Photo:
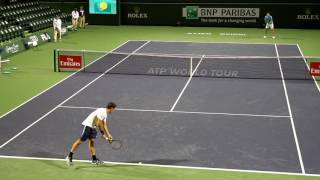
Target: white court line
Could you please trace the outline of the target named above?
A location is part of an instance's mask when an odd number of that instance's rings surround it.
[[[201,167],[172,165],[168,165],[150,164],[145,164],[133,163],[118,162],[102,161],[106,164],[115,165],[121,165],[138,166],[149,167],[170,168],[182,169],[201,170],[216,171],[233,172],[246,173],[267,174],[279,175],[294,176],[303,176],[316,177],[320,177],[320,175],[318,174],[306,174],[296,173],[286,172],[272,171],[252,170],[233,169],[221,168],[217,168]],[[53,161],[65,161],[65,159],[53,158],[43,158],[35,157],[15,156],[10,156],[0,155],[0,158],[10,159],[29,160]],[[74,162],[88,163],[92,162],[88,160],[79,160],[73,159]]]
[[[297,46],[302,57],[304,61],[306,66],[307,66],[307,67],[310,72],[310,68],[309,65],[306,60],[306,58],[303,53],[299,45],[300,44],[296,44],[296,46]],[[312,76],[315,84],[320,94],[320,88],[318,83],[314,76]]]
[[[233,44],[250,45],[272,45],[273,47],[274,43],[267,43],[251,42],[231,42],[233,41],[225,42],[218,42],[220,41],[212,42],[196,41],[171,41],[167,40],[169,41],[159,40],[151,40],[151,42],[161,42],[176,43],[174,42],[179,43],[188,43],[205,44]],[[279,44],[282,45],[295,45],[297,44],[284,43]],[[129,40],[129,42],[132,41],[148,41],[146,40]]]
[[[4,143],[0,146],[0,150],[2,148],[9,143],[19,136],[24,132],[40,121],[45,117],[52,113],[54,111],[60,106],[75,96],[81,92],[89,86],[105,75],[106,73],[110,71],[118,65],[130,57],[130,55],[127,56],[113,66],[100,75],[90,82],[76,92],[72,95],[59,104],[47,113],[32,123],[17,134],[13,137]],[[138,51],[138,50],[142,48],[147,44],[150,42],[148,41],[145,43],[137,49],[136,50],[131,53],[134,53]]]
[[[170,110],[172,112],[176,106],[182,95],[191,81],[194,74],[197,70],[205,56],[203,55],[195,68],[193,72],[191,68],[191,74],[187,82],[183,88],[175,102]],[[192,57],[191,59],[191,63],[190,65],[192,69]]]
[[[70,78],[76,74],[78,73],[76,72],[73,73],[61,80],[54,84],[48,88],[42,91],[36,95],[32,97],[26,101],[17,106],[1,116],[0,115],[0,119],[12,112],[24,105],[26,104],[37,97],[48,91],[54,87],[58,85],[64,81],[65,81]],[[113,50],[117,49],[122,46],[129,42],[130,41],[126,41],[115,48],[110,52],[109,53],[102,56],[92,62],[88,64],[84,67],[81,69],[85,68],[90,65],[99,60],[110,53],[112,53]]]
[[[290,118],[290,116],[276,115],[271,115],[253,114],[242,114],[228,113],[224,113],[206,112],[200,112],[182,111],[175,111],[157,110],[138,109],[136,109],[117,108],[115,109],[118,111],[124,111],[143,112],[151,112],[168,113],[172,113],[187,114],[191,114],[210,115],[218,115],[235,116],[239,116],[258,117],[263,117],[280,118]],[[60,108],[79,109],[96,109],[99,107],[84,107],[66,106],[59,106]]]
[[[302,174],[305,174],[305,170],[304,165],[302,158],[300,147],[296,131],[295,124],[293,119],[291,107],[289,98],[283,73],[282,68],[281,61],[279,56],[278,47],[277,49],[277,44],[274,44],[275,49],[277,56],[279,66],[281,75],[282,81],[283,86],[286,99],[289,112],[292,128],[296,145],[296,147],[298,155],[301,168]]]
[[[86,52],[101,53],[111,53],[115,50],[119,48],[124,45],[126,44],[122,44],[122,45],[117,47],[110,52],[108,51],[102,51],[96,50],[84,49],[78,50],[80,49],[58,49],[58,50],[66,52],[70,52],[68,51],[72,52],[76,51],[81,52]],[[128,40],[126,43],[129,42]]]

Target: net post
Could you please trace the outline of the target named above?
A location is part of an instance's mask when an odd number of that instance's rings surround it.
[[[53,64],[54,68],[54,72],[57,72],[57,69],[56,64],[57,66],[56,59],[56,49],[54,49],[54,60]]]
[[[59,60],[60,54],[59,56],[60,52],[59,54],[60,50],[61,49],[57,49],[57,54],[56,55],[58,59],[57,58],[58,62],[57,67],[58,72],[60,72],[60,65]]]
[[[82,50],[82,66],[84,67],[86,67],[85,55],[85,51],[87,50]],[[83,69],[85,72],[85,68]]]
[[[308,78],[308,74],[309,75],[310,71],[309,68],[307,68],[307,71],[309,71],[309,72],[306,72],[305,75],[305,80],[309,79]],[[306,62],[309,66],[310,68],[310,62],[307,61],[309,60],[305,57],[302,58],[305,59]],[[312,76],[311,77],[312,79]]]

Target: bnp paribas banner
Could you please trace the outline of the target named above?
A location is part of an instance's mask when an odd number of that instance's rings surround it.
[[[193,26],[218,26],[241,27],[257,27],[264,28],[264,17],[267,12],[271,13],[276,28],[282,27],[299,28],[320,28],[320,5],[274,4],[216,4],[212,3],[204,4],[190,3],[186,4],[180,3],[161,3],[154,5],[155,4],[140,3],[121,3],[121,21],[123,24],[152,25],[170,25]]]
[[[261,15],[260,14],[260,8],[243,8],[221,7],[209,7],[191,6],[187,6],[182,9],[182,15],[185,20],[199,24],[203,24],[203,25],[207,24],[236,25],[234,24],[248,25],[253,24],[251,25],[256,25]]]

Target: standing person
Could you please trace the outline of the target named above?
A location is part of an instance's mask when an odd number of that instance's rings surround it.
[[[80,6],[79,15],[80,15],[79,20],[79,27],[81,28],[85,28],[85,11],[83,7],[84,6]]]
[[[99,129],[105,139],[111,142],[113,138],[108,128],[108,121],[107,123],[108,114],[110,114],[115,110],[116,106],[116,104],[112,102],[109,102],[105,108],[99,108],[92,112],[82,123],[84,127],[81,137],[76,140],[73,144],[69,153],[66,159],[68,166],[72,165],[72,163],[73,155],[79,146],[81,144],[87,140],[88,138],[89,140],[89,151],[92,157],[92,164],[102,164],[102,160],[101,162],[96,156],[96,151],[94,146],[97,133],[97,129]]]
[[[72,30],[77,30],[79,15],[79,11],[78,13],[77,8],[75,8],[72,12]]]
[[[267,38],[267,35],[268,29],[271,29],[272,33],[272,38],[275,39],[275,34],[274,27],[273,18],[270,14],[268,11],[264,19],[266,25],[265,26],[265,34],[264,38]]]
[[[59,16],[56,16],[53,21],[54,37],[54,42],[57,42],[58,34],[59,36],[59,41],[61,41],[62,34],[61,31],[62,22]]]

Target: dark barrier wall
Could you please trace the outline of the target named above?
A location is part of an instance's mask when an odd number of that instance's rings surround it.
[[[194,26],[221,26],[244,27],[262,27],[264,23],[263,19],[267,11],[270,12],[274,19],[275,27],[300,28],[320,28],[320,4],[218,4],[210,3],[212,4],[200,3],[161,3],[157,4],[143,3],[121,3],[121,24],[138,25],[140,24],[145,25],[171,25]]]
[[[123,0],[120,2],[135,2],[154,3],[248,3],[246,4],[251,3],[317,3],[320,1],[318,0]]]
[[[202,3],[205,2],[221,2],[222,0],[217,0],[213,1],[207,0],[175,0],[174,3],[163,3],[169,0],[123,0],[119,3],[121,7],[119,15],[89,15],[88,12],[88,0],[68,0],[68,2],[57,0],[53,2],[42,2],[54,7],[59,8],[66,12],[71,12],[74,7],[84,6],[88,13],[87,19],[90,24],[105,25],[119,25],[120,23],[124,25],[166,25],[173,26],[177,25],[186,26],[206,26],[253,27],[263,27],[264,21],[263,19],[266,12],[270,12],[274,18],[275,27],[288,28],[320,28],[320,2],[313,0],[306,0],[301,3],[302,0],[292,0],[288,4],[289,0],[260,0],[259,3],[242,3],[245,2],[255,2],[259,0],[223,0],[223,3]],[[238,3],[227,3],[225,2],[240,2]],[[148,3],[150,2],[157,2],[155,3]],[[192,3],[196,1],[198,3]]]
[[[8,4],[8,1],[6,0],[2,0],[4,1],[0,1],[0,6],[4,6]]]
[[[126,2],[154,3],[256,3],[254,4],[261,3],[319,3],[319,0],[121,0],[121,3]],[[50,2],[87,2],[88,0],[53,0]],[[29,0],[18,0],[21,1],[31,1]],[[48,0],[39,0],[42,1],[48,2]]]

